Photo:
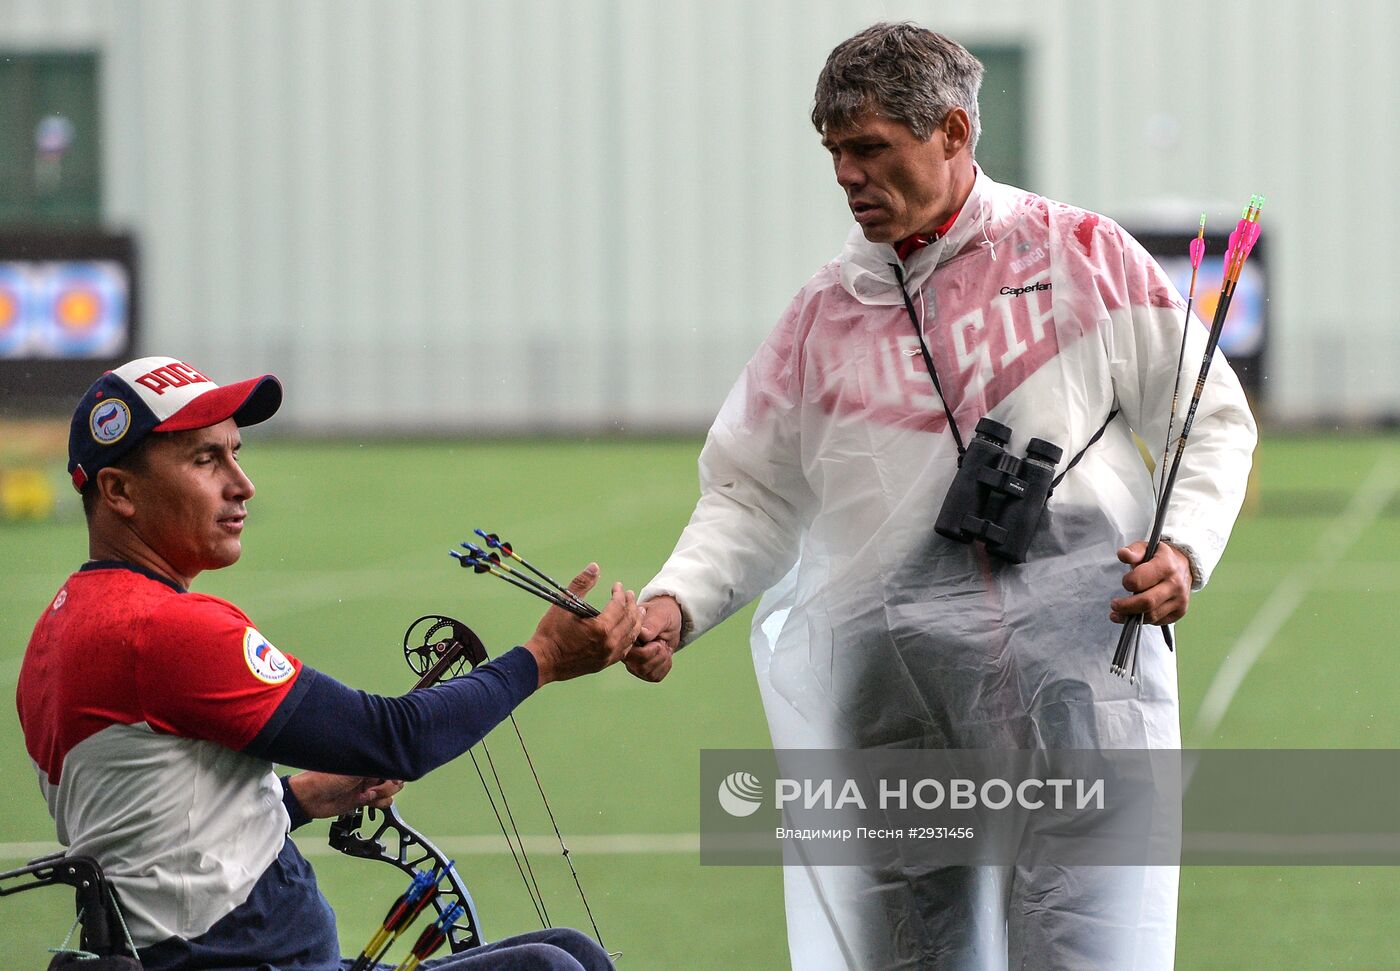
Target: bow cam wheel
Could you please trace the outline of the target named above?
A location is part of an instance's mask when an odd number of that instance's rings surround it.
[[[468,663],[473,668],[487,659],[487,652],[481,639],[465,624],[452,618],[440,615],[424,615],[410,624],[404,635],[403,649],[406,662],[414,674],[422,678],[431,670],[438,668],[434,682],[460,675]]]

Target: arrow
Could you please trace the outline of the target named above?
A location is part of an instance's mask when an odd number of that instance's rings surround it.
[[[432,871],[419,871],[413,877],[409,887],[390,908],[381,926],[351,966],[349,971],[365,971],[375,965],[401,933],[411,924],[437,893],[437,887],[440,871],[435,867]]]
[[[552,587],[566,598],[573,600],[580,604],[586,603],[566,587],[561,585],[553,578],[536,567],[520,555],[514,552],[512,545],[507,541],[500,538],[498,534],[494,533],[489,534],[478,528],[474,532],[486,541],[487,545],[493,549],[502,552],[522,565]]]
[[[1202,261],[1205,251],[1204,235],[1206,223],[1206,213],[1201,214],[1197,236],[1192,241],[1189,248],[1192,271],[1190,281],[1177,364],[1167,432],[1159,468],[1160,473],[1159,484],[1165,482],[1167,458],[1175,422],[1175,414],[1178,407],[1181,371],[1184,364],[1184,358],[1199,267]]]
[[[563,588],[551,588],[502,562],[498,554],[484,550],[467,541],[458,544],[466,550],[465,554],[452,550],[449,554],[457,559],[464,568],[469,567],[477,573],[489,573],[535,596],[584,618],[597,617],[600,612],[597,608]]]
[[[537,586],[523,582],[503,570],[495,563],[470,553],[461,553],[455,550],[450,550],[449,555],[457,559],[462,567],[471,569],[477,573],[488,573],[501,579],[508,583],[552,604],[584,617],[596,616],[596,611],[592,613],[584,613],[574,604]]]
[[[1210,367],[1244,263],[1259,237],[1259,220],[1264,200],[1263,196],[1253,195],[1234,231],[1230,235],[1224,265],[1222,284],[1197,380],[1168,473],[1159,493],[1151,532],[1142,562],[1149,562],[1156,554],[1165,522],[1166,512],[1180,467],[1181,460],[1208,376]],[[1110,667],[1112,673],[1136,681],[1138,646],[1144,615],[1138,614],[1128,618],[1123,625]]]
[[[447,931],[463,913],[464,909],[461,904],[454,904],[433,923],[424,929],[411,949],[410,954],[396,967],[394,971],[412,971],[439,949],[446,939]]]

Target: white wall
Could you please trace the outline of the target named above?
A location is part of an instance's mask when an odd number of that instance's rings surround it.
[[[329,0],[0,0],[0,49],[95,47],[103,53],[104,203],[110,225],[136,230],[143,248],[145,352],[181,354],[225,379],[270,369],[287,379],[289,423],[313,429],[502,430],[526,427],[656,428],[706,424],[739,369],[797,287],[840,246],[848,220],[807,117],[815,74],[833,44],[876,18],[917,19],[968,42],[1024,42],[1031,63],[1031,188],[1125,220],[1174,199],[1185,230],[1204,203],[1221,226],[1255,190],[1269,196],[1265,220],[1275,282],[1268,389],[1275,414],[1287,418],[1400,414],[1400,335],[1388,288],[1400,211],[1390,174],[1400,141],[1391,107],[1400,89],[1386,45],[1400,34],[1400,4],[1301,0],[1003,0],[891,3],[850,0],[431,0],[388,2]]]

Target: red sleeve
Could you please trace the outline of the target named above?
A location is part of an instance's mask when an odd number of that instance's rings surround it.
[[[144,719],[155,731],[215,742],[238,751],[245,747],[265,725],[298,678],[302,663],[274,647],[238,608],[218,598],[190,593],[169,599],[155,614],[136,640],[135,675]]]

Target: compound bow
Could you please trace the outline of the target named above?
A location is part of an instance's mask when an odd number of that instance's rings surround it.
[[[437,892],[430,901],[439,919],[459,903],[460,915],[446,925],[446,937],[452,954],[485,944],[474,902],[453,862],[426,837],[403,820],[395,806],[380,811],[366,806],[336,819],[330,827],[329,842],[334,849],[353,857],[383,861],[413,876],[437,869]],[[469,664],[472,670],[489,658],[482,640],[464,623],[443,615],[425,615],[411,623],[404,635],[403,653],[408,666],[419,677],[412,691],[461,675]],[[468,751],[543,928],[551,926],[546,907],[485,739],[479,742],[495,783],[497,795],[493,795],[473,748]],[[533,776],[597,939],[602,940],[576,872],[513,714],[509,718]]]

